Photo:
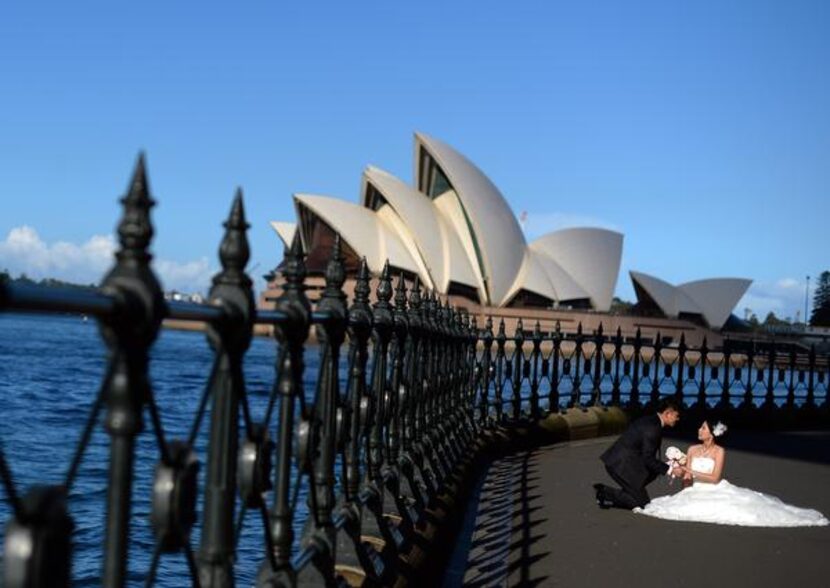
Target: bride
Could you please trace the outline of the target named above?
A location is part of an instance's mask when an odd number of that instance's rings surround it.
[[[699,445],[690,446],[686,459],[686,465],[682,465],[684,489],[677,494],[656,498],[641,509],[634,509],[637,513],[665,519],[747,526],[779,527],[802,526],[824,526],[830,523],[820,512],[810,509],[800,508],[786,504],[776,497],[733,485],[722,477],[726,451],[716,443],[716,438],[726,433],[726,426],[721,423],[712,426],[705,420],[698,430]]]

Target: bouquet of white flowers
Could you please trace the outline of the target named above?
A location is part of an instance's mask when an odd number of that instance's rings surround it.
[[[674,446],[669,446],[666,450],[665,455],[668,460],[669,470],[672,475],[669,480],[669,484],[671,484],[674,478],[673,471],[675,467],[685,465],[687,457],[680,449]]]
[[[685,465],[687,457],[680,449],[674,446],[669,446],[666,450],[665,454],[667,459],[674,464]]]

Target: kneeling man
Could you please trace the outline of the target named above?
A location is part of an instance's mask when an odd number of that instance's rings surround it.
[[[659,459],[663,427],[673,427],[679,419],[679,407],[675,400],[667,397],[661,400],[656,414],[641,417],[632,423],[613,445],[601,455],[600,459],[604,462],[606,470],[620,487],[619,489],[600,484],[594,484],[597,502],[601,508],[615,507],[629,509],[646,506],[650,499],[645,487],[658,476],[667,474],[682,475],[682,471],[670,472],[670,466]]]

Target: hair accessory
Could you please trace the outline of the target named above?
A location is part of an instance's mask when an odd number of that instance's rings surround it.
[[[719,421],[714,427],[712,431],[712,435],[716,437],[722,436],[723,434],[727,432],[728,428],[726,425]]]

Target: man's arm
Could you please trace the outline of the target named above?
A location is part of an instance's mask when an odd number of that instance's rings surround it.
[[[642,458],[648,470],[655,475],[661,475],[668,474],[671,468],[669,464],[663,462],[657,459],[656,455],[659,449],[659,445],[660,433],[658,428],[650,427],[644,430],[642,448]]]

